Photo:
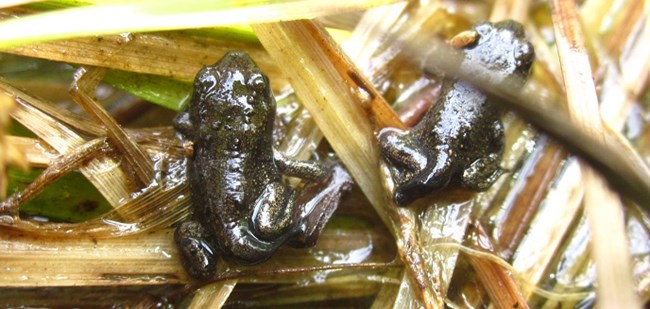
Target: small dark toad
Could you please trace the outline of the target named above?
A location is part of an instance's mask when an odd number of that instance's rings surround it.
[[[449,78],[443,82],[442,91],[438,100],[428,111],[422,120],[407,132],[393,128],[386,128],[379,132],[378,139],[382,155],[388,165],[395,182],[394,199],[398,205],[407,205],[431,192],[445,187],[450,184],[456,184],[472,190],[483,191],[490,187],[504,171],[500,166],[504,143],[504,134],[501,119],[502,113],[490,97],[466,82]],[[531,44],[526,40],[522,26],[514,21],[504,21],[493,24],[486,22],[475,25],[474,30],[479,37],[459,51],[463,56],[459,68],[477,74],[484,74],[497,83],[508,83],[517,87],[523,86],[529,74],[534,58],[534,51]],[[473,70],[481,64],[485,69]]]
[[[276,104],[267,78],[245,52],[230,52],[214,65],[205,67],[196,76],[193,95],[189,105],[174,119],[174,127],[192,144],[193,154],[189,159],[188,172],[193,204],[193,218],[181,224],[174,234],[185,269],[193,278],[204,279],[212,277],[216,271],[216,256],[221,254],[240,263],[253,264],[267,260],[284,243],[297,247],[313,246],[323,227],[338,206],[341,194],[350,189],[351,179],[340,166],[312,161],[292,161],[273,149],[273,132]],[[307,183],[300,191],[285,183],[282,175],[303,178]]]

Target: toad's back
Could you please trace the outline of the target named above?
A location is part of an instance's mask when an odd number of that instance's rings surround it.
[[[194,84],[194,91],[187,115],[187,119],[177,119],[177,128],[193,141],[194,154],[189,169],[192,189],[197,212],[201,213],[212,222],[221,222],[225,225],[246,216],[250,217],[252,206],[266,184],[280,179],[280,175],[273,161],[272,138],[276,104],[269,87],[267,79],[246,53],[230,53],[213,66],[204,67],[198,74]]]

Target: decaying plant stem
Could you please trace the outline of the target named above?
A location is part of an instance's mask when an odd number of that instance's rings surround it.
[[[509,272],[494,262],[486,259],[468,254],[467,257],[473,269],[474,269],[488,294],[493,304],[498,308],[529,308],[526,299]],[[486,233],[480,225],[473,225],[470,230],[468,239],[473,247],[495,252],[495,248],[487,248],[484,246],[491,246],[489,239]]]
[[[411,214],[406,214],[409,210],[397,208],[386,195],[381,184],[381,177],[379,173],[378,150],[374,142],[374,128],[369,118],[385,125],[403,126],[384,100],[362,77],[339,48],[319,26],[310,21],[297,21],[271,24],[254,25],[254,30],[269,53],[274,56],[285,69],[296,92],[312,115],[334,149],[387,225],[392,228],[397,241],[400,254],[411,274],[415,290],[420,296],[425,306],[432,308],[443,306],[436,299],[436,288],[432,285],[433,281],[428,276],[428,272],[414,232],[416,218]],[[368,92],[370,103],[360,104],[361,100],[349,89]],[[292,59],[304,59],[308,64],[301,64]],[[376,117],[365,117],[368,111]],[[305,70],[305,67],[318,68],[314,70]]]
[[[17,103],[16,108],[12,111],[11,116],[26,127],[60,153],[66,153],[78,146],[82,145],[87,141],[79,135],[61,123],[55,109],[43,102],[10,85],[4,80],[0,78],[0,89],[15,98]],[[111,168],[117,165],[111,158],[101,157],[90,162],[80,170],[101,193],[114,208],[124,200],[130,198],[127,178],[120,168]],[[86,126],[84,122],[75,122],[79,126],[83,126],[89,131],[101,134],[102,130],[95,125]],[[63,118],[68,118],[66,113]],[[73,121],[72,117],[68,120]]]

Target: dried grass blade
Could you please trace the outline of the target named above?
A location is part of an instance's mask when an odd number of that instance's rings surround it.
[[[108,157],[98,157],[79,169],[102,194],[113,207],[119,207],[119,213],[112,213],[103,218],[96,219],[79,224],[35,224],[21,220],[13,223],[13,227],[24,232],[35,233],[46,233],[50,235],[69,235],[74,233],[91,235],[99,238],[120,236],[145,230],[156,227],[165,227],[187,216],[189,204],[189,194],[186,186],[177,184],[168,188],[161,185],[150,189],[133,199],[130,195],[132,188],[127,187],[129,182],[117,163]],[[17,110],[12,113],[13,117],[26,126],[60,153],[68,153],[83,145],[86,141],[59,121],[58,117],[63,116],[52,107],[4,83],[0,83],[0,88],[17,99]],[[85,127],[86,131],[104,133],[96,124],[90,125],[79,123],[75,117],[68,117],[67,121],[74,127]],[[159,145],[148,145],[148,151],[159,152]],[[57,113],[57,117],[52,117],[42,110]],[[162,141],[166,145],[173,145],[174,141]],[[130,218],[132,222],[124,222],[124,218]],[[141,134],[137,138],[147,138]],[[161,142],[160,138],[154,141]]]
[[[58,108],[54,105],[31,96],[26,93],[19,90],[15,87],[11,85],[4,79],[0,78],[0,89],[3,89],[7,93],[13,95],[18,103],[28,105],[38,110],[52,119],[54,119],[58,122],[58,126],[64,124],[76,129],[83,133],[94,136],[100,136],[105,135],[105,129],[97,124],[74,113],[66,109]]]
[[[611,54],[615,56],[620,54],[621,50],[625,45],[625,41],[633,30],[637,21],[641,18],[644,18],[644,6],[648,6],[647,1],[643,0],[630,0],[621,8],[623,12],[617,12],[617,16],[619,21],[615,23],[616,27],[608,37],[606,44]],[[645,18],[647,18],[646,14]]]
[[[27,236],[4,229],[0,235],[0,261],[5,268],[0,278],[0,287],[92,286],[102,285],[109,286],[177,284],[188,281],[186,273],[182,268],[172,238],[173,230],[166,229],[151,233],[141,233],[133,236],[107,239],[97,239],[81,236],[66,238],[48,238],[41,236]]]
[[[15,103],[13,99],[5,93],[0,93],[0,200],[4,200],[6,196],[6,192],[8,184],[7,172],[9,164],[10,165],[16,166],[25,171],[29,167],[28,162],[22,152],[15,146],[7,135],[5,130],[10,124],[10,113],[15,107]]]
[[[532,168],[523,167],[522,170],[527,172],[522,174],[521,181],[525,182],[513,200],[507,203],[508,210],[506,216],[500,216],[494,220],[496,226],[500,227],[496,236],[501,256],[507,259],[511,258],[516,248],[527,233],[531,222],[536,214],[549,191],[549,187],[556,175],[567,155],[566,151],[562,149],[559,145],[546,139],[546,142],[538,140],[537,146],[539,150],[531,155],[535,158],[529,159],[526,164],[534,164]]]
[[[18,153],[24,156],[26,161],[29,166],[36,167],[45,167],[50,164],[51,160],[49,156],[44,155],[40,148],[37,146],[38,142],[36,139],[22,137],[12,136],[6,136],[8,144],[12,145],[12,148],[16,149]]]
[[[8,53],[57,61],[102,67],[133,72],[164,76],[190,82],[202,66],[213,64],[227,52],[233,49],[241,49],[247,51],[265,73],[273,77],[273,86],[286,84],[286,79],[278,73],[279,69],[266,54],[253,46],[247,46],[206,38],[201,39],[183,35],[169,33],[155,34],[130,34],[127,38],[120,36],[102,36],[95,38],[80,38],[33,44],[7,49]]]
[[[349,57],[369,75],[375,75],[364,69],[371,66],[373,56],[385,43],[388,38],[387,34],[403,14],[405,9],[409,3],[397,3],[390,5],[382,6],[370,9],[366,11],[349,38],[343,43],[343,47]]]
[[[111,286],[165,284],[187,284],[190,280],[181,266],[176,246],[173,241],[173,229],[165,228],[146,233],[110,238],[91,230],[67,229],[62,225],[57,234],[27,234],[13,226],[0,229],[0,262],[6,269],[0,276],[0,287],[19,285],[23,287],[46,286],[94,285]],[[340,270],[369,270],[376,274],[375,279],[393,284],[392,277],[384,277],[387,269],[398,267],[396,263],[370,262],[366,263],[336,264],[315,261],[312,251],[283,248],[267,263],[246,267],[222,264],[225,273],[222,278],[234,285],[234,278],[257,284],[264,283],[292,284],[296,282],[296,278],[313,278],[313,272],[328,272]],[[314,250],[327,254],[334,252],[350,252],[344,250],[360,250],[379,243],[379,238],[389,243],[382,231],[357,229],[351,231],[339,228],[326,228]],[[368,260],[373,261],[391,259],[383,252],[374,249]],[[173,190],[172,195],[177,197],[187,193],[186,188]],[[161,217],[168,209],[162,209],[155,215]],[[336,275],[326,280],[336,283]],[[211,300],[219,301],[224,299],[218,297]],[[125,223],[121,228],[130,228]],[[352,280],[358,280],[353,273]],[[217,289],[217,293],[226,291]]]
[[[509,272],[500,265],[490,260],[468,254],[467,257],[472,267],[476,272],[480,281],[487,292],[494,306],[498,308],[528,308],[527,302],[516,283]],[[495,248],[483,248],[492,241],[480,226],[476,226],[470,230],[469,238],[473,247],[495,252]]]
[[[399,288],[393,304],[392,308],[423,308],[422,302],[416,292],[416,289],[412,288],[413,281],[410,277],[409,273],[405,271],[402,275]],[[439,308],[444,308],[442,307],[436,307]]]
[[[23,220],[7,223],[7,227],[27,234],[44,235],[55,237],[87,236],[99,239],[121,237],[146,231],[169,227],[173,224],[183,219],[188,215],[191,204],[188,187],[184,184],[163,190],[160,186],[153,188],[121,205],[119,211],[115,210],[102,217],[76,224],[64,223],[41,223]],[[136,219],[125,223],[124,217]]]
[[[365,75],[372,77],[373,85],[379,85],[386,82],[387,74],[395,57],[403,52],[400,42],[416,37],[426,24],[444,25],[446,21],[435,13],[442,10],[441,1],[433,1],[429,3],[422,3],[414,1],[405,5],[397,4],[376,11],[362,20],[370,23],[366,32],[376,33],[378,37],[371,41],[370,38],[359,38],[360,34],[353,34],[352,39],[357,38],[359,42],[346,44],[346,50],[355,56],[354,61],[360,65]],[[387,25],[374,23],[372,18],[376,18],[375,13],[385,15]],[[442,30],[442,28],[434,29],[427,28],[427,31]],[[394,10],[392,14],[383,10]]]
[[[202,287],[196,291],[188,308],[192,309],[199,308],[220,308],[224,305],[237,283],[237,279],[231,279],[210,284]]]
[[[352,78],[347,73],[356,71],[350,61],[341,59],[343,53],[322,29],[312,22],[306,21],[296,21],[252,26],[263,44],[286,71],[295,90],[338,155],[344,163],[386,224],[394,231],[394,235],[398,240],[400,254],[410,270],[411,278],[417,283],[416,290],[427,307],[435,307],[437,303],[434,290],[429,279],[424,265],[421,251],[414,234],[415,220],[412,214],[405,216],[398,215],[384,192],[379,171],[378,150],[375,143],[373,128],[367,116],[371,105],[362,105],[349,90],[356,91],[361,87],[365,90],[373,89],[365,83],[359,85],[357,81],[362,75]],[[341,66],[345,62],[345,74],[341,75]],[[372,100],[381,100],[381,96],[376,96]]]
[[[650,44],[645,43],[650,41],[650,24],[644,16],[638,16],[636,20],[626,20],[622,21],[630,24],[635,23],[634,31],[624,38],[618,39],[626,42],[622,48],[620,56],[617,61],[606,56],[604,67],[606,74],[605,78],[602,83],[601,100],[600,112],[605,123],[618,132],[622,131],[629,116],[632,104],[637,101],[650,76]],[[650,13],[650,5],[646,9],[646,13]]]
[[[555,186],[550,190],[531,224],[526,235],[517,248],[512,263],[513,267],[529,282],[534,285],[538,284],[543,278],[546,269],[561,246],[566,234],[568,234],[576,217],[580,213],[583,190],[578,164],[575,159],[567,162],[564,174],[555,182]],[[526,290],[526,297],[530,297],[532,290]]]
[[[605,308],[617,307],[632,308],[640,307],[631,278],[631,267],[621,201],[615,192],[610,189],[601,176],[586,164],[581,164],[585,189],[584,203],[591,229],[593,254],[598,274],[598,297],[599,305]],[[604,141],[602,133],[603,128],[598,106],[598,100],[593,80],[584,38],[581,30],[576,6],[573,1],[550,0],[551,13],[554,23],[558,51],[565,83],[570,116],[572,120],[594,137]]]
[[[6,83],[0,80],[0,89],[12,96],[17,100],[17,108],[11,114],[13,118],[20,122],[55,149],[61,154],[71,151],[75,148],[83,145],[86,141],[76,133],[66,126],[62,124],[56,119],[36,108],[29,102],[41,102]],[[120,168],[118,163],[107,157],[101,157],[93,160],[80,169],[84,175],[102,194],[113,207],[115,207],[130,198],[130,189],[126,186],[127,182],[126,176]]]
[[[623,50],[622,55],[623,60],[621,65],[621,69],[625,86],[625,88],[631,92],[633,97],[639,96],[650,78],[650,52],[650,26],[650,3],[647,3],[644,11],[645,17],[641,16],[637,21],[638,32],[629,38],[630,42],[628,50]]]
[[[32,233],[44,233],[50,235],[68,235],[72,233],[85,234],[100,238],[120,236],[145,230],[155,227],[167,226],[183,218],[187,215],[189,204],[189,194],[186,186],[176,184],[170,188],[156,187],[149,190],[132,199],[130,193],[132,189],[127,187],[128,181],[117,163],[107,157],[101,157],[90,161],[86,166],[79,168],[83,173],[114,207],[119,207],[119,213],[113,213],[104,218],[97,219],[79,224],[35,224],[25,221],[14,222],[13,227],[19,230]],[[59,122],[60,112],[54,118],[41,110],[56,112],[54,108],[16,89],[5,83],[0,83],[0,88],[18,100],[18,108],[11,115],[24,124],[53,147],[61,153],[68,153],[83,145],[85,141],[73,131]],[[87,124],[77,122],[77,118],[69,116],[67,120],[74,126],[83,127]],[[103,133],[96,124],[86,126],[94,133]],[[158,145],[151,145],[149,150],[155,152]],[[123,222],[124,218],[131,218],[132,222]],[[168,145],[174,145],[170,141],[162,143]]]
[[[4,200],[6,197],[6,191],[9,183],[8,178],[8,157],[9,155],[7,149],[8,144],[6,140],[6,135],[5,130],[10,122],[9,110],[13,107],[14,101],[12,98],[3,93],[0,93],[0,200]]]
[[[528,17],[528,11],[530,7],[531,0],[497,0],[493,4],[489,19],[490,21],[497,22],[508,18],[524,23]]]
[[[110,139],[122,153],[124,157],[134,171],[139,180],[141,185],[145,186],[153,180],[154,172],[151,160],[137,144],[129,138],[127,134],[98,102],[96,102],[90,94],[94,94],[97,86],[105,74],[105,70],[94,68],[88,69],[81,67],[75,74],[75,79],[70,90],[71,96],[88,114],[106,127],[106,132]]]
[[[164,76],[185,81],[191,81],[202,65],[211,65],[232,49],[246,50],[265,73],[272,77],[272,83],[275,89],[286,84],[286,79],[279,74],[279,69],[257,42],[221,39],[203,33],[185,32],[179,33],[167,32],[165,33],[132,33],[117,35],[94,36],[90,38],[76,38],[18,46],[4,50],[9,53],[32,57],[77,64],[109,68],[124,71]],[[14,15],[21,18],[35,11],[20,9],[4,10],[9,15]]]
[[[390,308],[397,305],[396,302],[397,296],[400,290],[399,285],[389,284],[384,284],[381,288],[374,300],[372,306],[369,308],[374,309],[379,309]],[[403,277],[407,280],[409,278]]]
[[[581,15],[583,16],[582,21],[585,29],[601,29],[601,21],[609,19],[608,15],[614,13],[613,7],[612,7],[615,2],[614,0],[587,0],[581,5],[580,10]]]

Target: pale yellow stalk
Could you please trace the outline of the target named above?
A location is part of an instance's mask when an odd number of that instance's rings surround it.
[[[640,304],[631,281],[631,272],[630,259],[623,214],[623,208],[619,197],[607,184],[604,179],[587,164],[582,162],[581,168],[585,192],[584,203],[592,234],[592,255],[596,263],[598,282],[598,305],[603,308],[639,308]],[[605,141],[598,105],[598,100],[592,78],[590,65],[575,3],[571,1],[550,0],[550,4],[553,18],[558,51],[565,83],[570,116],[573,121],[582,127],[593,136]]]

